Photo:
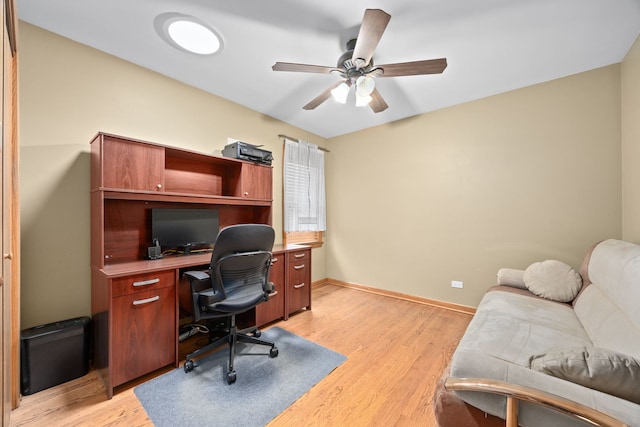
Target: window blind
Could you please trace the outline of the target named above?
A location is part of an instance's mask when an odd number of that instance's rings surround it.
[[[325,183],[324,174],[324,154],[316,145],[303,141],[296,141],[285,139],[283,172],[284,176],[284,232],[314,231],[326,231]]]

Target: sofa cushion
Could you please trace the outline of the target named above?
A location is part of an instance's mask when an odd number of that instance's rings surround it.
[[[566,348],[554,349],[533,357],[531,361],[531,369],[619,397],[640,404],[640,362],[633,357],[602,348],[581,346]]]
[[[591,342],[581,325],[570,305],[562,304],[541,298],[509,292],[494,291],[486,293],[457,348],[486,354],[506,364],[516,364],[529,369],[531,357],[544,351],[549,348],[564,346],[592,346]],[[483,365],[478,365],[479,372],[487,368]]]
[[[562,302],[569,302],[573,300],[578,293],[582,285],[582,280],[579,274],[570,266],[560,261],[554,260],[545,260],[545,261],[533,263],[525,270],[523,279],[526,286],[532,293],[547,299]]]
[[[565,397],[613,416],[632,426],[640,427],[636,421],[640,405],[612,395],[530,369],[531,357],[554,347],[594,347],[570,305],[530,296],[496,290],[485,294],[476,311],[452,358],[451,367],[451,378],[481,378],[494,379],[535,388],[545,392]],[[584,422],[561,415],[548,408],[522,401],[518,404],[519,424],[526,427],[543,425],[584,427]],[[477,392],[465,392],[459,391],[455,394],[464,401],[492,415],[504,418],[506,405],[504,397]]]
[[[632,356],[640,361],[640,311],[637,306],[640,299],[640,245],[617,240],[609,239],[598,244],[591,254],[588,270],[588,274],[592,284],[586,287],[576,299],[574,306],[575,312],[590,338],[594,346],[609,349]]]

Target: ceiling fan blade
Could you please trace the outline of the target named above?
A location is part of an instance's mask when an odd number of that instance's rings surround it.
[[[442,73],[447,66],[447,62],[446,58],[427,60],[382,65],[376,65],[376,68],[379,68],[383,70],[383,74],[378,77],[389,77],[414,75],[435,74]]]
[[[272,71],[283,71],[300,72],[317,73],[328,74],[334,71],[345,71],[338,68],[325,66],[313,65],[294,63],[280,62],[276,62],[272,67]]]
[[[374,89],[372,93],[371,94],[372,99],[369,104],[369,105],[374,112],[374,113],[378,113],[383,111],[387,109],[388,107],[387,103],[386,103],[377,89]]]
[[[303,107],[304,110],[312,110],[314,109],[331,97],[331,91],[342,83],[344,81],[339,81],[334,84],[325,90],[315,98]]]
[[[362,68],[369,64],[374,51],[378,44],[382,36],[391,17],[389,14],[379,9],[366,9],[353,52],[352,59],[357,68]]]

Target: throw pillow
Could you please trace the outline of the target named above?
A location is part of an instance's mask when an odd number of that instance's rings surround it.
[[[640,404],[640,361],[630,356],[602,348],[592,347],[574,347],[563,349],[557,349],[531,358],[531,369],[550,375]]]
[[[580,290],[582,283],[582,278],[572,267],[560,261],[554,260],[545,260],[545,261],[533,263],[525,270],[523,279],[528,290],[538,296],[560,302],[569,302],[573,300]]]

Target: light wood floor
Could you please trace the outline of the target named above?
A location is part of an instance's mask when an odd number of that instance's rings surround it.
[[[348,360],[272,421],[268,427],[289,426],[435,426],[435,421],[432,407],[432,399],[435,385],[470,320],[470,315],[329,284],[323,284],[313,288],[313,310],[301,312],[276,325],[343,354]],[[133,392],[133,383],[118,389],[112,400],[107,400],[103,385],[94,371],[86,376],[23,398],[20,407],[11,413],[11,426],[43,425],[52,426],[153,426]]]

